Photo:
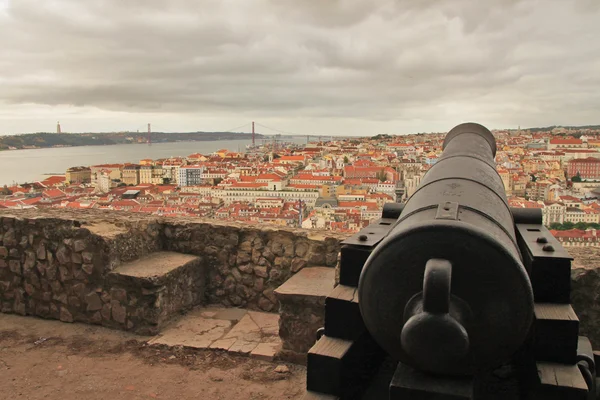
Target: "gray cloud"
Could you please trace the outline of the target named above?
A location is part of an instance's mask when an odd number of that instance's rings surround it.
[[[474,2],[470,0],[383,0],[372,2],[357,0],[247,0],[85,0],[0,0],[0,102],[17,114],[26,111],[36,122],[36,107],[56,106],[56,117],[75,106],[93,121],[112,114],[110,124],[96,126],[99,131],[129,121],[122,112],[158,119],[176,129],[202,129],[203,117],[227,125],[253,117],[281,124],[281,129],[304,132],[320,128],[326,132],[375,133],[379,131],[443,130],[462,120],[478,120],[492,127],[600,123],[597,112],[600,107],[600,13],[599,1],[493,0]],[[0,130],[25,130],[36,125],[4,113],[0,114]],[[40,111],[39,120],[47,123],[49,113]]]

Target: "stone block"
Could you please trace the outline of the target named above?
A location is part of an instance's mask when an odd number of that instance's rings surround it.
[[[72,248],[74,252],[81,252],[86,249],[87,245],[85,241],[81,239],[77,240],[76,239],[73,243]]]
[[[22,275],[21,264],[22,263],[18,260],[9,260],[9,269],[14,273],[18,275]]]
[[[83,263],[92,263],[94,257],[92,252],[82,252],[81,254]]]
[[[233,277],[237,282],[241,282],[242,278],[240,271],[236,268],[235,267],[231,269],[231,274]]]
[[[82,269],[85,273],[89,275],[93,274],[94,269],[94,265],[92,264],[84,263],[86,264],[82,264]]]
[[[64,322],[69,322],[69,323],[73,322],[73,317],[72,315],[66,307],[62,306],[61,308],[60,306],[60,320]]]
[[[263,266],[255,266],[254,269],[254,273],[258,276],[264,278],[265,278],[269,276],[268,274],[267,267]]]
[[[3,258],[7,258],[9,253],[7,248],[3,246],[0,246],[0,257]]]
[[[127,292],[125,289],[119,288],[112,288],[110,291],[110,295],[112,300],[115,300],[121,302],[126,302],[127,300]]]
[[[94,292],[96,291],[88,293],[85,297],[85,302],[87,305],[86,310],[89,311],[98,311],[102,309],[104,304],[96,292]]]
[[[46,247],[44,243],[43,242],[39,243],[39,244],[36,249],[36,256],[38,260],[46,260]]]
[[[114,300],[110,302],[111,306],[111,309],[112,319],[117,322],[123,324],[125,323],[127,314],[126,309],[126,308],[122,306],[120,302]]]
[[[68,248],[66,246],[62,245],[61,245],[56,252],[56,258],[60,264],[66,264],[70,262],[71,262],[71,255]]]
[[[82,255],[79,253],[72,253],[71,257],[71,261],[76,264],[81,264],[83,261]]]

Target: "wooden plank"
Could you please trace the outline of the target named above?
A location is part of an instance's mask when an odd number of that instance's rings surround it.
[[[529,274],[536,302],[563,303],[570,303],[570,275],[572,258],[566,251],[557,239],[553,237],[546,227],[536,224],[515,224],[517,240],[524,264]],[[544,246],[551,246],[555,251],[544,251]]]
[[[330,337],[334,337],[349,340],[355,340],[361,336],[366,330],[360,311],[358,299],[358,288],[339,284],[329,295],[325,301],[325,334]]]
[[[535,319],[534,332],[534,352],[536,360],[571,364],[575,364],[577,355],[579,320],[570,304],[534,303],[534,310]]]
[[[340,395],[343,385],[343,360],[353,344],[352,341],[345,340],[323,336],[309,351],[307,357],[307,390],[333,395]]]
[[[337,396],[344,398],[362,393],[371,378],[377,371],[385,354],[373,340],[367,332],[355,341],[346,340],[324,336],[309,350],[307,357],[307,390]]]
[[[302,400],[339,400],[339,397],[321,393],[311,391],[307,391]]]
[[[576,365],[571,365],[555,363],[547,363],[541,362],[537,364],[538,377],[540,381],[540,386],[535,394],[535,399],[554,400],[583,400],[587,399],[588,393],[587,385],[579,369]]]
[[[340,264],[340,284],[348,286],[358,287],[359,280],[362,269],[373,248],[372,246],[343,245],[341,249]]]
[[[430,375],[416,370],[399,362],[398,366],[390,384],[389,400],[403,400],[407,399],[416,400],[469,400],[473,398],[474,387],[472,378],[460,378]]]

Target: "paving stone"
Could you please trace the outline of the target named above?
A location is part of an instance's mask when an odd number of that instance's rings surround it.
[[[213,318],[218,319],[233,321],[239,321],[247,314],[247,310],[239,308],[220,308],[217,312]]]
[[[227,350],[235,343],[237,339],[235,338],[230,338],[228,339],[220,339],[213,342],[210,346],[211,349]]]
[[[250,353],[251,357],[262,360],[267,361],[273,361],[275,357],[281,348],[281,341],[278,343],[261,343]]]
[[[209,348],[212,343],[222,337],[231,327],[231,322],[226,320],[211,319],[199,317],[198,315],[192,317],[192,319],[189,314],[174,325],[164,330],[161,336],[152,339],[149,343],[154,344],[161,344],[171,346],[184,346],[198,348]]]
[[[260,343],[256,342],[247,341],[243,339],[238,339],[228,350],[228,352],[246,354],[250,354],[259,344]]]
[[[256,344],[260,343],[262,338],[262,334],[260,329],[258,326],[249,315],[245,315],[223,338],[236,338],[245,342],[253,342]]]

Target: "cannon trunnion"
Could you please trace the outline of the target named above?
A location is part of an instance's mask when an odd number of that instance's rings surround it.
[[[417,190],[405,205],[386,204],[381,218],[344,242],[341,250],[339,284],[326,299],[324,328],[307,358],[307,399],[362,398],[395,399],[594,399],[596,379],[593,352],[587,338],[578,336],[578,320],[570,305],[570,257],[542,224],[541,210],[509,209],[502,181],[495,168],[496,142],[491,132],[479,124],[468,123],[457,126],[446,135],[442,157],[427,173]],[[384,366],[394,365],[392,378],[377,368],[384,359]],[[382,381],[386,387],[385,394],[371,394]]]

